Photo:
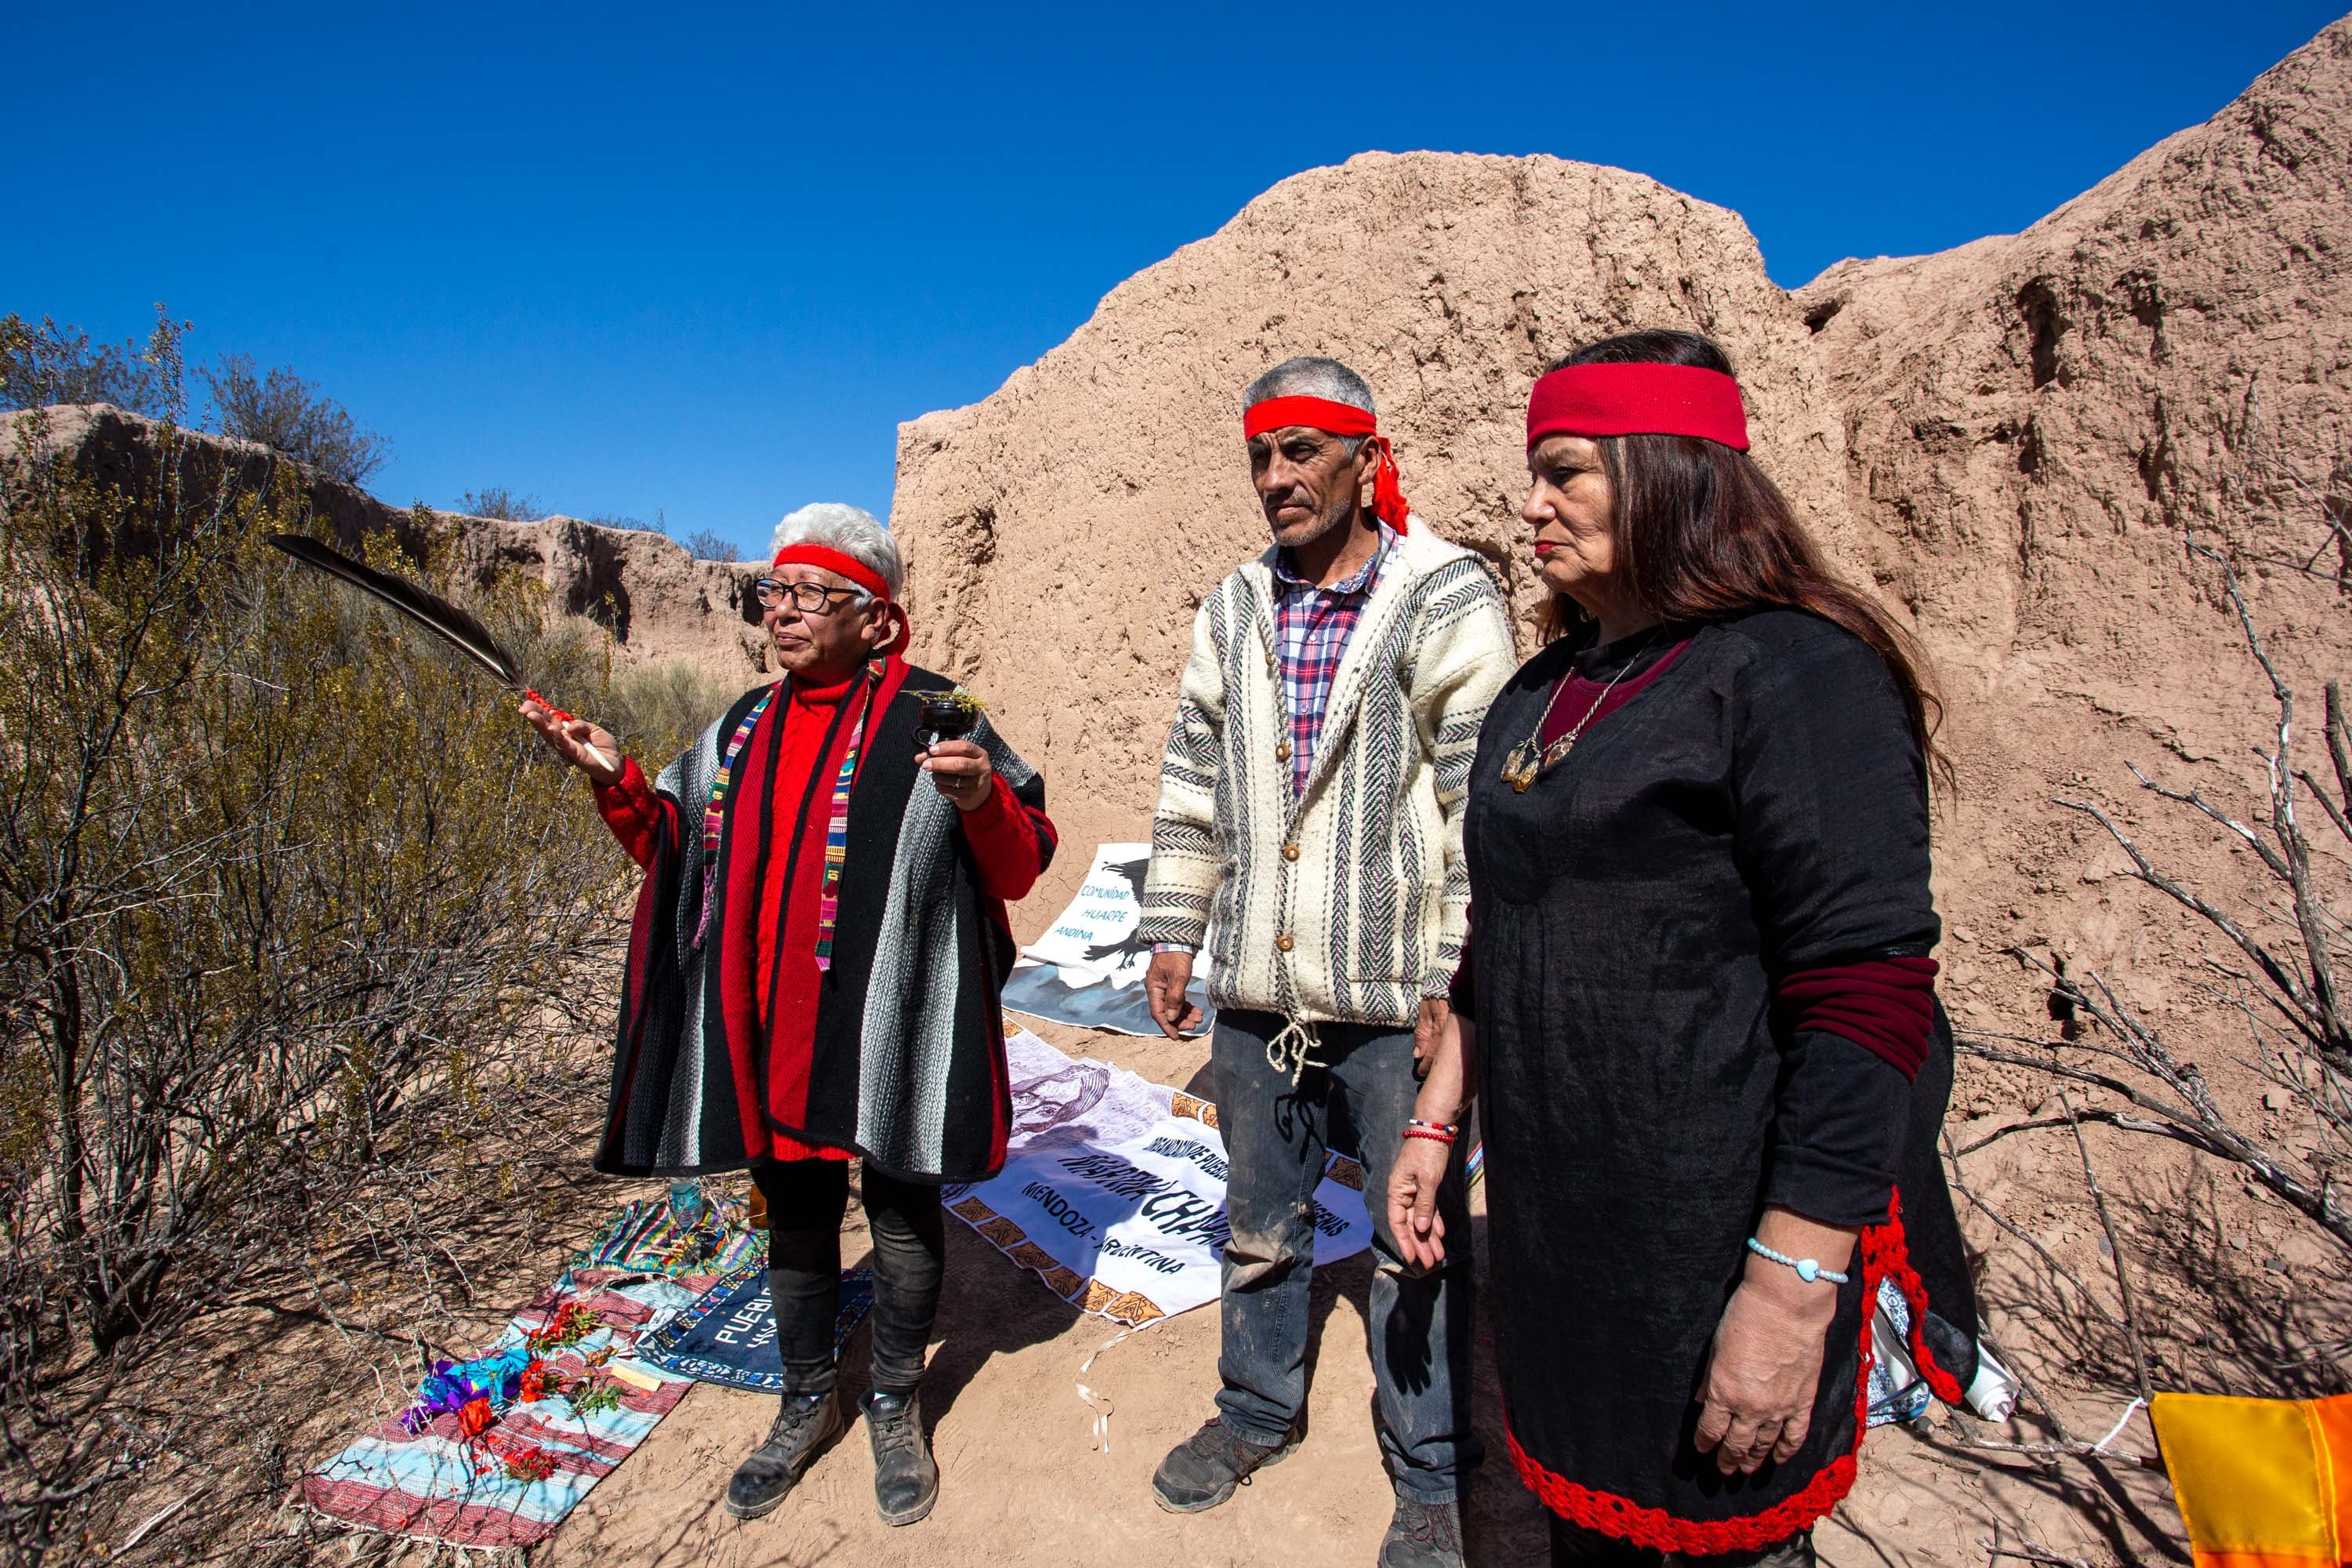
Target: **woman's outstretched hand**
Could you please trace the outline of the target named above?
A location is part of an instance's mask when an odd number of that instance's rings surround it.
[[[559,757],[586,773],[596,784],[614,784],[622,776],[622,754],[616,739],[603,728],[580,719],[558,719],[555,710],[535,699],[525,699],[518,710]]]
[[[1749,1254],[1744,1277],[1718,1321],[1704,1384],[1694,1444],[1701,1453],[1713,1453],[1722,1474],[1751,1473],[1768,1460],[1785,1461],[1798,1451],[1808,1435],[1830,1328],[1836,1313],[1839,1288],[1827,1281],[1805,1281],[1791,1267]],[[1791,1257],[1814,1258],[1826,1268],[1843,1273],[1853,1262],[1855,1233],[1770,1208],[1759,1225],[1759,1240]]]

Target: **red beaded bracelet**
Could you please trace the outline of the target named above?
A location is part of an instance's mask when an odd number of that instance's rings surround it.
[[[1403,1136],[1407,1138],[1422,1138],[1450,1145],[1455,1142],[1456,1134],[1435,1127],[1418,1125],[1410,1125],[1405,1129]]]

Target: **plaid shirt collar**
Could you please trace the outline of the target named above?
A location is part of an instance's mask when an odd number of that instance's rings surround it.
[[[1379,547],[1365,566],[1341,582],[1324,588],[1297,575],[1286,551],[1278,551],[1274,561],[1276,660],[1290,733],[1284,744],[1295,794],[1305,794],[1332,688],[1348,644],[1398,537],[1382,523]]]
[[[1367,594],[1376,582],[1389,552],[1396,544],[1398,537],[1385,522],[1378,524],[1379,542],[1374,553],[1358,572],[1326,589],[1297,575],[1289,548],[1276,550],[1272,569],[1278,595],[1285,596],[1302,591],[1318,591],[1339,596]]]

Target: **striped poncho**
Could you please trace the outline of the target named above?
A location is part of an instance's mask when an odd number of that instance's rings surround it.
[[[1009,1115],[998,994],[1015,952],[1003,903],[1023,894],[1054,851],[1042,778],[982,722],[971,738],[989,752],[998,785],[989,803],[966,816],[933,788],[918,765],[919,691],[954,684],[892,657],[824,710],[815,734],[793,729],[788,684],[748,691],[647,787],[639,777],[600,794],[600,805],[646,871],[633,922],[609,1110],[596,1168],[618,1174],[679,1174],[741,1168],[758,1158],[854,1152],[887,1173],[918,1179],[977,1180],[1002,1164]]]

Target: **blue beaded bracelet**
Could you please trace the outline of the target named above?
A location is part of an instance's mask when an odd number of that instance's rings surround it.
[[[1752,1236],[1747,1242],[1748,1248],[1766,1259],[1791,1267],[1806,1283],[1824,1280],[1839,1285],[1847,1284],[1849,1278],[1847,1274],[1826,1269],[1814,1258],[1793,1258],[1766,1246]]]

